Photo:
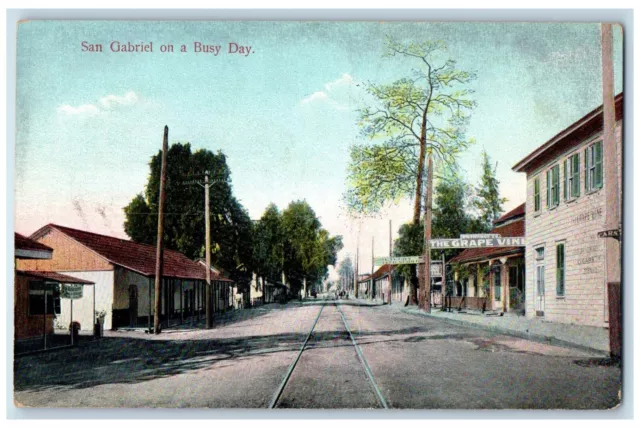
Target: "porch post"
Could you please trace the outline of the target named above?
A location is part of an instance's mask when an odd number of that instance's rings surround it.
[[[180,305],[181,319],[181,323],[184,323],[184,307],[183,294],[183,290],[184,280],[180,280]]]

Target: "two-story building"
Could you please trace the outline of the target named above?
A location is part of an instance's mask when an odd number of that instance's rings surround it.
[[[608,323],[608,307],[605,274],[605,240],[598,237],[597,233],[604,230],[607,207],[604,183],[603,148],[603,108],[601,105],[559,133],[516,164],[512,170],[526,173],[527,178],[526,199],[526,317],[539,317],[549,321],[606,327]],[[621,164],[622,116],[623,94],[615,97],[616,123],[615,134],[618,150],[617,155],[618,189],[621,189]]]

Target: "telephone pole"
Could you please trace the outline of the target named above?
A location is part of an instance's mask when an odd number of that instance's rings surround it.
[[[159,200],[158,217],[157,242],[156,253],[155,286],[154,315],[154,333],[159,334],[161,329],[160,325],[161,299],[161,290],[163,266],[163,259],[164,211],[165,197],[166,171],[168,144],[168,126],[165,126],[163,140],[161,164],[161,174]]]
[[[422,292],[419,301],[422,307],[427,313],[431,313],[431,286],[430,263],[430,244],[432,228],[431,222],[432,216],[432,196],[433,166],[433,159],[431,150],[429,150],[428,157],[425,208],[424,235],[424,249],[423,272],[422,279],[423,277]]]
[[[388,280],[388,303],[391,304],[392,302],[392,273],[393,272],[389,271]],[[392,221],[393,220],[389,219],[389,256],[391,259],[392,255]]]
[[[204,174],[204,181],[202,182],[196,180],[186,181],[181,184],[196,184],[204,188],[205,192],[205,255],[206,273],[205,302],[205,308],[206,328],[210,330],[213,326],[213,309],[212,305],[213,301],[213,293],[211,281],[211,249],[210,245],[211,241],[210,220],[210,187],[214,184],[222,182],[229,182],[225,179],[210,179],[210,173],[207,169]]]
[[[374,283],[375,285],[374,276],[374,238],[372,235],[372,244],[371,265],[371,274],[370,278],[371,278],[370,299],[372,300],[374,297]]]

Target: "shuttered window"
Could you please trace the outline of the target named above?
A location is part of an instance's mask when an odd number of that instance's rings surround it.
[[[564,296],[565,294],[565,248],[564,244],[558,244],[556,248],[556,292],[557,296]]]
[[[585,149],[585,190],[590,191],[602,188],[603,182],[603,162],[602,141],[599,141]]]
[[[537,176],[534,180],[534,209],[536,212],[540,211],[541,207],[540,188],[540,180]]]

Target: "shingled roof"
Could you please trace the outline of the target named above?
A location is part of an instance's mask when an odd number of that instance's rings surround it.
[[[45,245],[24,236],[18,233],[14,233],[14,248],[16,257],[21,258],[50,259],[52,256],[53,249]]]
[[[494,223],[496,226],[509,220],[520,216],[524,216],[525,212],[525,203],[523,203],[520,205],[503,215],[501,217],[494,221]]]
[[[155,276],[156,254],[156,247],[148,244],[137,243],[132,241],[94,233],[71,228],[54,224],[48,224],[32,234],[30,238],[36,240],[47,234],[53,229],[57,230],[84,246],[92,250],[113,264],[123,267],[149,277]],[[197,262],[190,259],[180,252],[169,250],[164,250],[163,262],[163,276],[171,278],[204,280],[206,276],[206,268]]]
[[[487,247],[483,248],[470,248],[466,249],[461,253],[450,260],[449,263],[458,263],[476,261],[487,259],[520,252],[524,255],[524,247]],[[525,221],[524,217],[514,221],[494,228],[490,233],[498,234],[502,237],[525,237]]]

